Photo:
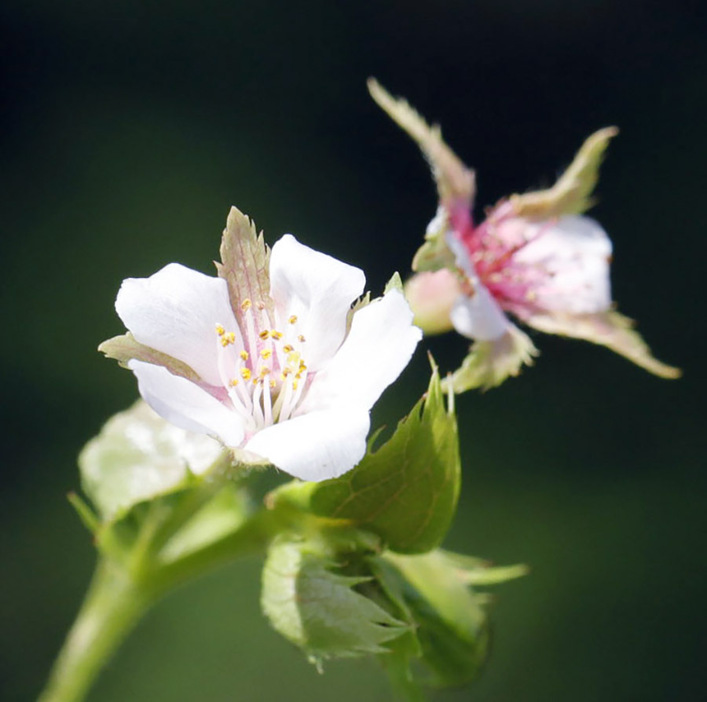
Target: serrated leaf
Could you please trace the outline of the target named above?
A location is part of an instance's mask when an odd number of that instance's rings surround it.
[[[488,341],[477,340],[472,345],[460,368],[455,371],[449,379],[444,381],[444,387],[450,386],[456,394],[475,388],[486,390],[499,385],[509,377],[517,376],[524,365],[531,365],[538,352],[529,337],[522,331],[510,323],[507,330],[499,339]]]
[[[174,375],[182,377],[197,383],[201,382],[200,376],[187,364],[141,343],[135,340],[132,334],[128,333],[114,337],[103,342],[99,345],[98,350],[110,358],[118,361],[121,366],[126,367],[130,360],[137,360],[164,367]]]
[[[258,235],[254,222],[236,208],[232,206],[227,219],[227,226],[223,233],[220,251],[221,263],[216,263],[218,275],[227,281],[232,308],[241,328],[247,328],[243,318],[244,310],[241,305],[248,299],[258,309],[262,309],[272,317],[273,303],[270,294],[269,265],[270,251],[265,243],[262,232]]]
[[[142,401],[138,401],[131,408],[112,417],[97,436],[86,445],[78,457],[83,489],[105,521],[117,518],[135,504],[185,487],[195,474],[201,473],[221,456],[224,450],[220,443],[208,437],[183,430],[162,419]]]
[[[352,657],[383,652],[382,644],[403,634],[407,629],[406,625],[370,599],[353,589],[370,578],[342,575],[334,556],[319,544],[292,534],[283,534],[271,544],[263,571],[262,608],[272,626],[282,635],[300,648],[314,661],[337,657]]]
[[[407,553],[425,552],[437,546],[446,534],[454,514],[460,487],[460,466],[457,425],[453,408],[448,408],[441,387],[438,372],[434,369],[428,391],[407,417],[400,422],[392,437],[375,452],[368,452],[356,468],[339,478],[318,483],[311,496],[312,511],[319,516],[348,520],[379,535],[392,550]]]
[[[648,346],[639,333],[633,329],[635,323],[629,318],[614,310],[601,313],[581,315],[562,315],[558,314],[532,315],[524,318],[524,322],[530,326],[544,332],[582,339],[604,346],[623,356],[637,365],[660,377],[671,379],[679,378],[682,373],[680,369],[668,365],[653,357]]]
[[[610,139],[618,134],[617,127],[608,127],[595,132],[587,138],[571,163],[551,189],[511,196],[510,201],[516,215],[530,219],[543,220],[570,214],[580,214],[590,208],[593,203],[591,195],[597,183],[599,168]]]

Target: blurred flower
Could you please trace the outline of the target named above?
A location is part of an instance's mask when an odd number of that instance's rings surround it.
[[[141,395],[159,415],[182,428],[216,437],[229,447],[257,455],[297,478],[316,481],[337,476],[355,466],[365,453],[370,407],[407,364],[422,333],[412,325],[412,314],[400,290],[392,289],[379,299],[350,306],[363,292],[365,278],[362,271],[303,245],[290,235],[283,236],[269,251],[249,220],[233,207],[224,233],[218,277],[212,277],[172,263],[146,279],[125,279],[118,294],[115,308],[130,333],[104,342],[99,349],[129,367],[137,377]]]
[[[475,192],[475,177],[443,141],[438,127],[430,127],[405,101],[392,98],[376,81],[369,81],[370,93],[382,108],[417,141],[432,167],[440,198],[438,213],[427,228],[426,240],[412,264],[417,273],[406,285],[406,294],[415,314],[415,321],[427,333],[439,333],[453,328],[476,343],[451,381],[457,393],[475,387],[492,387],[520,371],[538,353],[529,337],[507,318],[507,311],[534,329],[584,339],[606,346],[653,373],[666,378],[678,377],[681,371],[654,359],[640,335],[632,330],[632,321],[612,309],[609,273],[612,248],[610,239],[599,223],[581,214],[592,205],[590,196],[597,182],[599,165],[609,140],[618,133],[615,127],[599,130],[587,139],[569,167],[551,189],[503,198],[477,227],[471,215]]]

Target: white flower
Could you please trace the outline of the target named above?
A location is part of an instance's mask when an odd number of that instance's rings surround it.
[[[125,363],[137,377],[140,393],[156,412],[179,427],[219,438],[226,446],[258,455],[293,476],[312,482],[335,477],[353,468],[365,453],[370,407],[407,364],[422,334],[412,323],[412,314],[401,292],[394,289],[352,313],[351,305],[363,292],[365,281],[363,271],[302,245],[291,235],[282,236],[269,253],[246,218],[234,208],[231,212],[222,248],[224,262],[219,268],[220,277],[211,277],[173,263],[146,279],[125,279],[117,296],[116,310],[132,336],[108,341],[100,349]]]

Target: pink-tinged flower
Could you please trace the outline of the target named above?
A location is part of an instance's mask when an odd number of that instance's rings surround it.
[[[600,162],[610,139],[618,132],[614,127],[600,130],[587,139],[570,166],[550,190],[511,196],[500,201],[477,226],[471,213],[475,192],[475,177],[443,141],[438,127],[430,127],[405,101],[394,99],[373,80],[368,84],[375,101],[416,140],[432,167],[440,198],[439,211],[426,230],[425,242],[412,263],[416,274],[406,283],[406,294],[415,314],[415,321],[429,334],[455,329],[475,342],[459,370],[451,378],[457,393],[475,387],[492,387],[517,372],[538,353],[529,337],[510,321],[507,312],[537,330],[584,339],[609,347],[653,373],[666,378],[678,377],[681,371],[654,359],[640,335],[632,329],[632,321],[615,311],[611,298],[609,271],[612,249],[611,240],[598,222],[581,214],[592,205],[590,197],[597,180]]]
[[[218,438],[224,445],[265,460],[296,477],[313,482],[337,476],[354,467],[365,453],[370,407],[407,364],[422,334],[412,323],[412,313],[400,290],[390,289],[380,298],[369,303],[365,300],[351,306],[363,294],[365,279],[362,271],[303,245],[290,235],[283,236],[269,251],[247,218],[232,207],[223,239],[217,278],[173,263],[146,279],[125,279],[117,296],[116,310],[130,333],[104,342],[99,348],[135,373],[141,395],[158,414],[179,427]]]

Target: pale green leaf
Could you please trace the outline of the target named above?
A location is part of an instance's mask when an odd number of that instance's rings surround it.
[[[434,369],[428,391],[407,417],[400,422],[392,437],[375,452],[368,452],[356,468],[339,478],[318,483],[311,494],[312,511],[321,516],[348,520],[377,534],[394,550],[409,553],[424,552],[438,545],[446,534],[455,511],[460,485],[460,464],[456,418],[452,406],[447,406],[436,368]]]

